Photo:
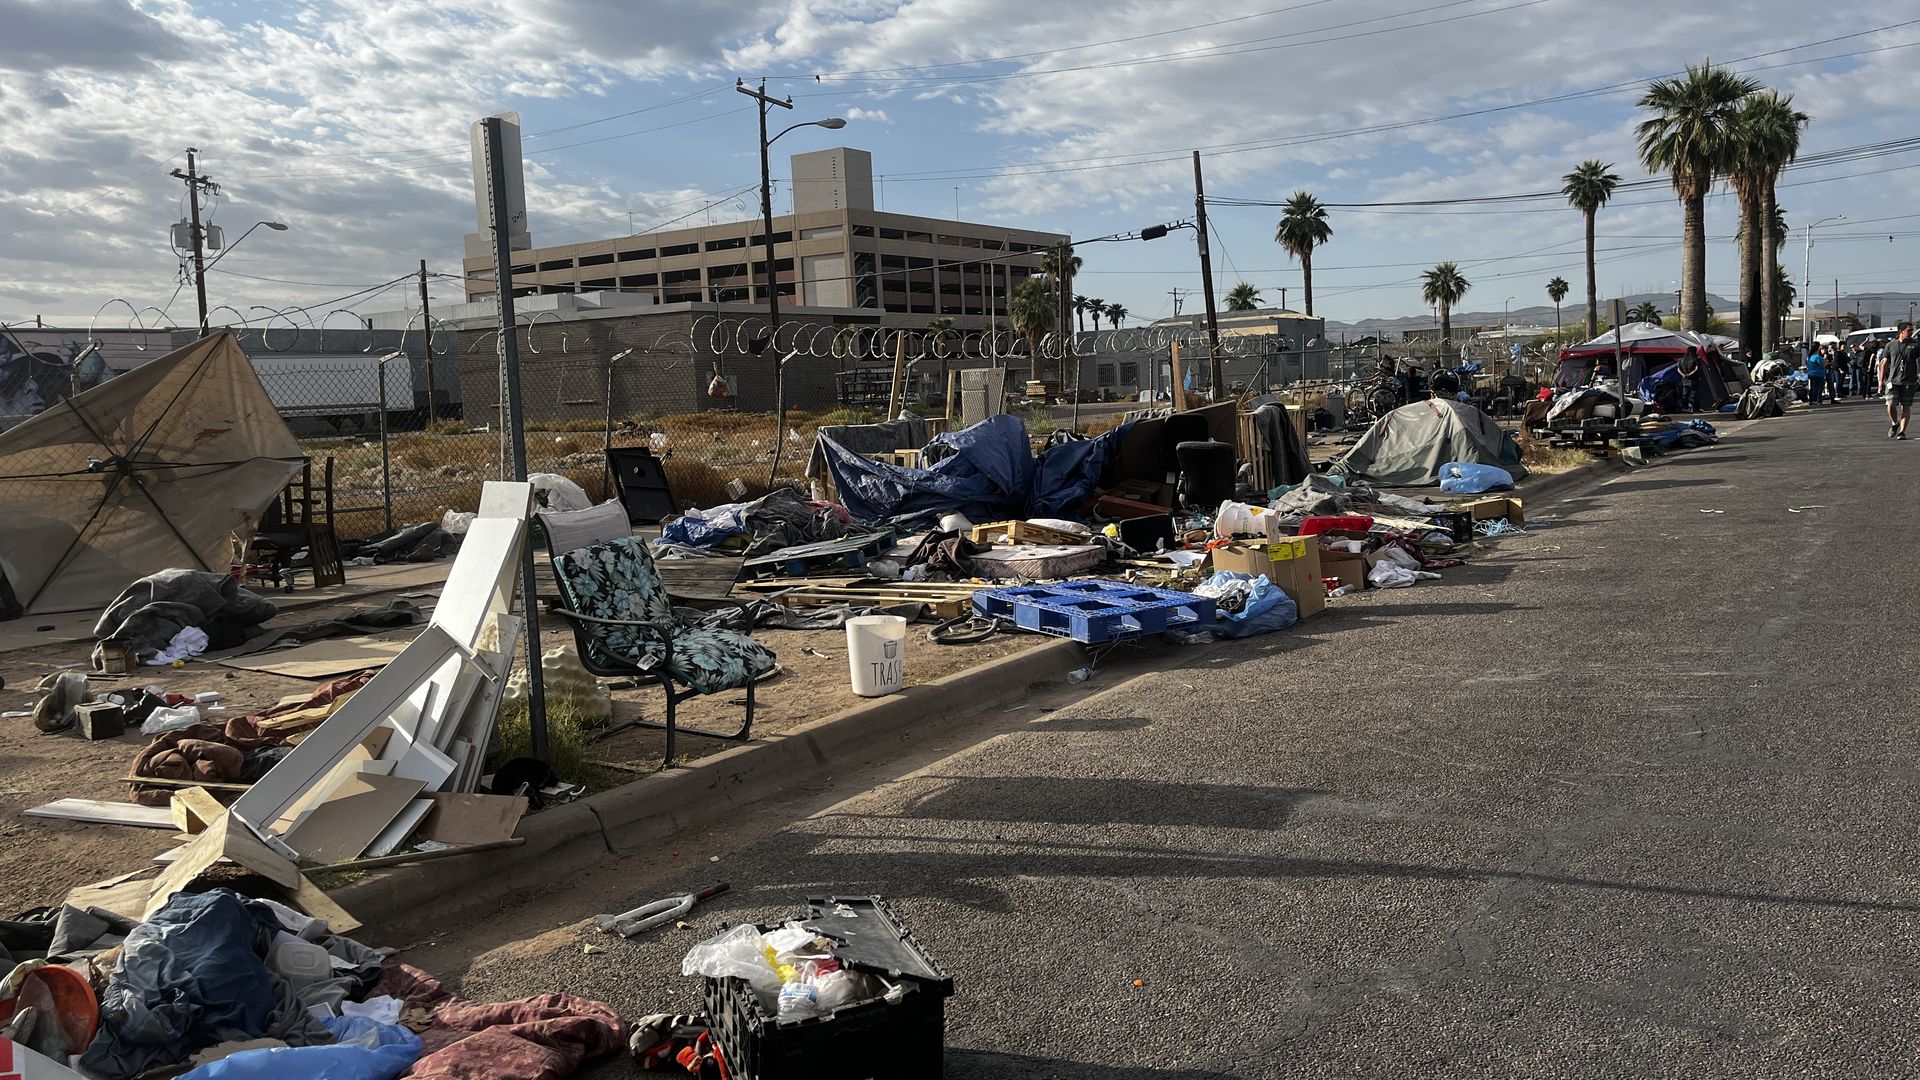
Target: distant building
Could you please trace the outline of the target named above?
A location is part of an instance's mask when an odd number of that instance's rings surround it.
[[[867,151],[842,147],[792,156],[793,213],[773,218],[773,272],[768,271],[760,217],[516,251],[512,272],[515,296],[600,292],[646,296],[658,305],[699,304],[765,305],[770,277],[784,307],[873,311],[884,325],[923,327],[934,317],[949,316],[960,330],[985,328],[997,319],[1004,327],[1011,288],[1039,271],[1044,250],[1068,238],[1062,234],[876,211],[871,158]],[[491,258],[472,254],[462,263],[468,300],[479,301],[495,294]]]

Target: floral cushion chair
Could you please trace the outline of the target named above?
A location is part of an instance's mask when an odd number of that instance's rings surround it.
[[[686,623],[676,612],[643,538],[627,535],[552,555],[552,566],[565,606],[554,611],[572,624],[580,657],[588,670],[601,676],[634,678],[659,684],[666,693],[665,723],[635,722],[641,726],[664,728],[666,734],[665,763],[673,764],[676,732],[741,741],[748,739],[754,715],[754,681],[776,667],[776,654],[750,636],[735,631]],[[740,689],[746,692],[746,718],[738,731],[727,733],[677,727],[675,706],[685,698]]]

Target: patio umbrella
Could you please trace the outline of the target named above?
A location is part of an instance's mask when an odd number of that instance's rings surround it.
[[[224,572],[230,564],[228,537],[237,528],[257,518],[304,463],[300,446],[277,412],[246,354],[229,330],[223,330],[84,391],[0,435],[0,566],[28,614],[75,611],[103,606],[134,580],[169,567]]]

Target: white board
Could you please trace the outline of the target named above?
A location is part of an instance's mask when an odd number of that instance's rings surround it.
[[[173,830],[177,828],[169,807],[149,807],[132,803],[73,798],[63,798],[23,811],[27,816],[76,821],[98,824],[113,824]]]

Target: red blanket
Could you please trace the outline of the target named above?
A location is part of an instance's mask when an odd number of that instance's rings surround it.
[[[490,1003],[469,1002],[451,995],[435,978],[406,964],[389,964],[370,996],[389,995],[433,1012],[434,1024],[421,1034],[424,1055],[406,1075],[417,1080],[555,1080],[572,1075],[584,1062],[625,1046],[626,1032],[618,1013],[602,1002],[560,994],[545,994],[510,1002]]]

